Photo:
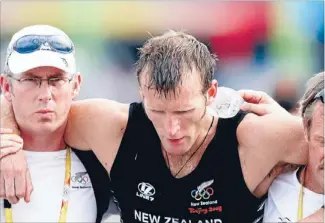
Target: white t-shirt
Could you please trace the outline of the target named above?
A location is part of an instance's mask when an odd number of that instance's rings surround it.
[[[66,150],[60,150],[62,151],[50,152],[37,152],[25,151],[34,189],[31,195],[31,199],[30,203],[26,203],[22,198],[18,204],[12,205],[13,222],[58,222],[60,213],[65,173]],[[83,165],[75,154],[72,151],[71,156],[71,183],[68,202],[67,222],[95,222],[97,213],[95,197],[90,179]],[[3,201],[1,198],[0,203],[1,212],[0,214],[1,222],[5,221],[3,206]]]
[[[266,202],[264,213],[264,222],[297,222],[298,203],[301,184],[299,182],[297,178],[297,170],[285,173],[276,178],[270,187],[268,193],[268,198]],[[323,206],[324,202],[324,195],[313,192],[306,188],[304,188],[303,205],[303,219],[313,214],[317,211]]]

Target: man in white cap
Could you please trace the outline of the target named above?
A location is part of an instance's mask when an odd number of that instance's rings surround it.
[[[110,193],[110,186],[106,171],[92,152],[82,152],[71,149],[65,142],[63,136],[71,104],[78,94],[81,82],[81,74],[76,72],[75,51],[74,44],[64,32],[51,26],[43,25],[25,27],[14,35],[8,47],[4,73],[1,77],[2,92],[7,101],[11,103],[18,126],[20,130],[21,138],[7,129],[1,129],[1,149],[13,149],[19,147],[24,149],[19,153],[25,153],[33,185],[16,185],[16,193],[12,190],[5,190],[15,183],[7,177],[5,168],[19,169],[19,161],[10,155],[2,158],[1,165],[3,172],[0,177],[1,184],[0,189],[0,197],[4,197],[15,205],[10,205],[7,200],[0,200],[4,204],[0,206],[1,213],[0,218],[1,222],[100,222],[109,205]],[[30,192],[35,187],[31,197],[25,197],[25,201],[17,203],[20,196],[26,190]]]

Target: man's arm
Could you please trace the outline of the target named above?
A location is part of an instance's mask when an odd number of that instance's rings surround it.
[[[284,143],[285,147],[289,148],[284,156],[281,155],[280,161],[296,164],[306,164],[307,160],[308,152],[307,147],[307,143],[304,138],[303,122],[301,117],[295,116],[292,115],[283,108],[272,98],[264,92],[259,91],[247,90],[241,90],[240,93],[243,98],[246,102],[241,108],[243,110],[249,112],[254,113],[259,116],[264,116],[264,118],[269,119],[268,115],[273,115],[274,119],[280,121],[284,119],[288,118],[289,128],[291,127],[293,130],[292,134],[293,138],[287,138],[290,140],[298,138],[298,143],[297,141],[298,148],[296,148],[295,148],[289,144]],[[275,125],[273,129],[277,133],[278,126]],[[266,121],[267,124],[269,122],[272,127],[272,117],[270,121]],[[260,120],[260,125],[264,124],[264,120]],[[261,133],[267,136],[268,134]],[[299,150],[297,155],[297,149]],[[286,124],[285,122],[282,124]]]
[[[0,104],[1,125],[1,128],[4,128],[11,129],[13,134],[15,134],[19,135],[19,129],[17,124],[15,118],[11,103],[5,98],[3,94],[1,94],[0,99],[1,99]]]
[[[286,162],[294,164],[306,164],[308,156],[307,153],[308,152],[306,143],[304,138],[302,122],[300,118],[291,115],[285,116],[269,115],[261,116],[257,116],[253,114],[247,114],[237,129],[237,133],[239,144],[239,150],[243,172],[247,186],[253,191],[262,181],[272,169],[276,165],[282,162]]]
[[[263,92],[251,91],[241,91],[241,94],[245,101],[249,103],[244,106],[244,110],[257,113],[249,113],[240,124],[237,129],[237,133],[239,144],[239,152],[244,176],[247,186],[253,193],[257,187],[272,169],[278,164],[284,163],[303,164],[307,162],[308,155],[307,144],[304,137],[303,126],[301,118],[290,114],[277,104],[273,99]]]
[[[11,105],[11,103],[6,100],[2,94],[1,96],[1,101],[0,112],[1,116],[0,159],[0,198],[6,198],[9,202],[14,204],[18,202],[20,198],[25,198],[26,203],[30,201],[30,195],[33,191],[33,187],[30,174],[28,170],[26,159],[23,151],[21,150],[23,146],[23,140],[18,136],[19,132]],[[8,127],[12,129],[5,129],[1,127]]]
[[[89,99],[87,100],[83,100],[73,103],[69,115],[67,127],[65,133],[65,141],[71,146],[77,149],[86,150],[92,149],[97,157],[109,173],[120,144],[127,124],[128,118],[129,105],[119,103],[114,101],[103,99]]]
[[[278,177],[281,174],[289,171],[293,171],[297,169],[298,167],[297,165],[289,164],[281,164],[279,163],[272,169],[262,181],[255,189],[253,193],[256,197],[261,197],[266,194],[268,190],[274,179]]]

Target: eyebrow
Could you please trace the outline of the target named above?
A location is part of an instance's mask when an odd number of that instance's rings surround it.
[[[47,78],[58,77],[66,76],[66,74],[64,73],[53,73],[49,75],[48,74]],[[21,77],[30,77],[37,78],[41,78],[41,77],[36,75],[32,73],[24,73],[26,74],[22,74]]]

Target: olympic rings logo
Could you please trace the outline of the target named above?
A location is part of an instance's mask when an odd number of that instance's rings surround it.
[[[72,176],[71,180],[73,181],[71,182],[77,182],[83,184],[85,184],[89,182],[89,177],[86,175],[79,175],[75,174],[77,175]]]
[[[198,201],[200,201],[202,198],[206,200],[210,198],[214,193],[214,191],[212,187],[209,187],[205,188],[199,191],[200,190],[192,190],[191,194],[192,198],[193,198]]]

